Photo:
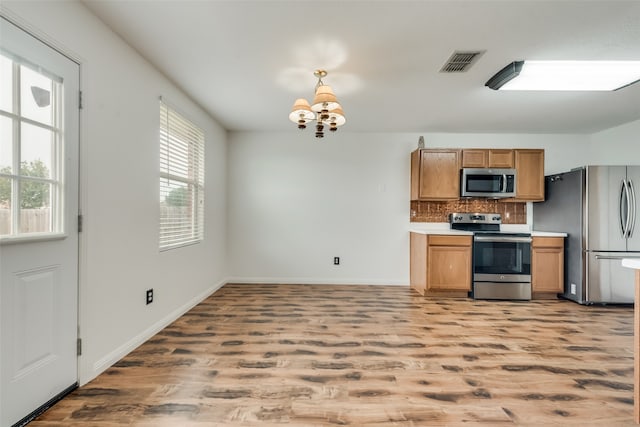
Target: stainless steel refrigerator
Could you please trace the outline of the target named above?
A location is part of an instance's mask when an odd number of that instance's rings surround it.
[[[640,166],[587,166],[564,173],[545,176],[545,202],[533,203],[533,229],[539,231],[553,231],[569,233],[565,243],[565,286],[563,296],[582,304],[603,303],[634,303],[634,271],[621,266],[621,258],[640,258],[640,222],[638,216],[640,197]]]

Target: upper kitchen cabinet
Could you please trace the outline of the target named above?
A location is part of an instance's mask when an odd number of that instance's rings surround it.
[[[514,168],[514,150],[508,149],[464,149],[462,152],[462,168]]]
[[[419,149],[411,153],[411,200],[457,200],[460,196],[460,172],[461,166],[462,150],[456,149]]]
[[[515,201],[544,201],[544,149],[514,149],[515,167],[517,172],[516,185],[516,194]]]
[[[514,150],[508,149],[489,149],[489,168],[514,168]]]
[[[462,168],[483,168],[488,167],[488,150],[484,149],[463,149],[462,152]]]

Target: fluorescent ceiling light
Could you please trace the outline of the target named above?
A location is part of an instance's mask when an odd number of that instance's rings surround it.
[[[517,61],[508,65],[491,78],[485,85],[496,90],[534,90],[557,91],[609,91],[616,90],[634,83],[640,80],[640,61]]]

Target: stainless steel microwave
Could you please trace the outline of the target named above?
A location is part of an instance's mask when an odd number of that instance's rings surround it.
[[[516,181],[516,169],[510,169],[472,168],[463,168],[461,174],[461,197],[503,198],[515,197]]]

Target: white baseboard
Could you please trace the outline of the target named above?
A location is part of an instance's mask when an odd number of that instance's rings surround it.
[[[409,283],[404,279],[391,280],[369,279],[318,279],[305,277],[301,278],[283,277],[285,278],[263,277],[231,277],[227,279],[227,283],[245,283],[284,284],[298,284],[351,285],[373,285],[396,286],[402,286],[409,287]]]
[[[174,310],[142,332],[94,363],[93,367],[92,378],[80,378],[80,385],[84,385],[113,365],[129,353],[152,337],[212,294],[230,281],[228,279],[224,279],[193,298],[186,303]]]

